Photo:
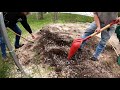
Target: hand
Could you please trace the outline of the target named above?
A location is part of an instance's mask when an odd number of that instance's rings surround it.
[[[117,20],[119,21],[118,24],[120,24],[120,17],[118,17]]]
[[[35,39],[35,37],[32,33],[31,35],[32,39]]]
[[[96,27],[98,28],[94,31],[97,32],[99,33],[101,29],[100,27]]]

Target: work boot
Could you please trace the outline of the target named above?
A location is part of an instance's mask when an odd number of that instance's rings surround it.
[[[15,46],[15,49],[18,49],[24,45],[25,44],[20,44],[19,46]]]
[[[98,59],[93,56],[89,58],[91,59],[90,60],[94,61],[98,61]]]

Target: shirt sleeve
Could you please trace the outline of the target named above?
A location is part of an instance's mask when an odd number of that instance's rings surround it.
[[[22,18],[22,21],[20,21],[24,28],[31,34],[32,32],[31,28],[28,23],[27,21],[27,17],[25,16],[20,17]]]

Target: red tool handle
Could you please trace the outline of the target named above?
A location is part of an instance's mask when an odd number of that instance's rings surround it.
[[[100,32],[95,32],[89,36],[84,39],[85,40],[86,40],[98,34],[104,30],[105,30],[113,25],[118,23],[120,21],[118,20],[113,20],[111,23],[102,28],[101,28]]]

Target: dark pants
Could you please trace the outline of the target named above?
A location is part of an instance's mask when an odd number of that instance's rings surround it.
[[[14,25],[14,27],[9,26],[10,30],[11,29],[16,33],[20,35],[21,35],[22,31],[20,29],[17,25],[18,24]],[[20,37],[21,36],[16,35],[15,43],[15,47],[19,47]]]
[[[102,31],[101,34],[101,39],[96,48],[96,50],[93,55],[95,58],[98,58],[99,56],[102,52],[106,46],[107,41],[108,41],[114,32],[115,30],[115,26],[112,26],[108,31],[106,30]],[[90,24],[90,25],[86,30],[82,37],[83,38],[85,38],[93,33],[94,33],[95,29],[96,31],[97,26],[95,22],[95,21]],[[86,43],[86,41],[81,44],[80,48],[83,48]],[[105,25],[101,23],[101,27],[104,27]]]

